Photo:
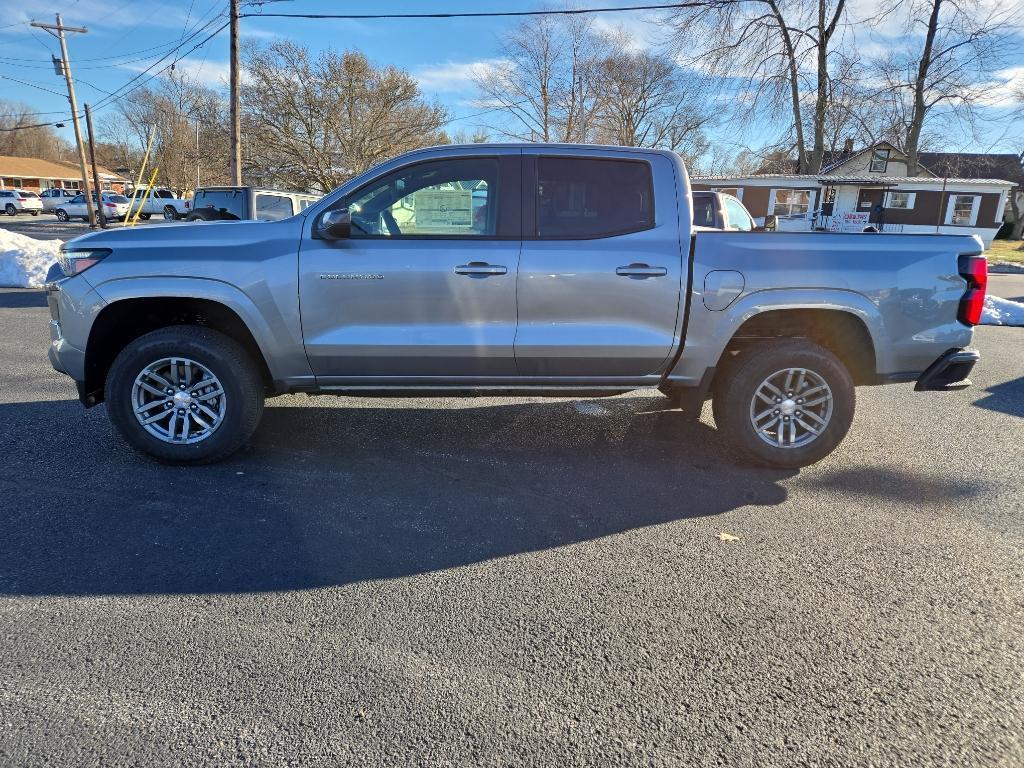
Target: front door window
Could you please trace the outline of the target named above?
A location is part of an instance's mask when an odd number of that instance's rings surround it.
[[[460,158],[418,164],[396,172],[358,192],[349,200],[348,207],[352,217],[353,237],[414,237],[467,238],[494,236],[497,232],[497,186],[498,158]]]

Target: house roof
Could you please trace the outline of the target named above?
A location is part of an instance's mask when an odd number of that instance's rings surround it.
[[[77,164],[14,156],[0,156],[0,176],[7,177],[38,179],[81,180],[81,174]],[[97,170],[100,176],[108,180],[124,180],[119,175],[102,166],[97,166]],[[92,166],[87,164],[87,170],[91,174]]]
[[[920,152],[918,156],[919,168],[928,176],[954,178],[958,181],[965,179],[989,180],[993,179],[1008,180],[1019,186],[1024,186],[1024,163],[1019,155],[1009,153]],[[826,152],[823,157],[821,173],[827,174],[852,159],[876,148],[890,148],[904,159],[907,155],[889,142],[881,141],[852,152]]]
[[[906,184],[922,184],[935,185],[943,183],[943,179],[932,177],[901,177],[876,175],[870,176],[776,174],[752,174],[750,175],[732,175],[698,176],[691,177],[691,181],[696,183],[717,182],[732,182],[762,180],[775,180],[800,184],[806,186],[843,184],[872,185],[880,186]],[[945,178],[946,185],[994,185],[1011,186],[1015,183],[1009,180],[994,178],[957,178]]]

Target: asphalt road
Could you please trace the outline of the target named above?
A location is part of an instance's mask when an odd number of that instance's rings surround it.
[[[51,240],[55,239],[68,240],[92,231],[87,222],[76,221],[60,222],[52,213],[41,213],[37,216],[22,214],[12,217],[0,214],[0,227],[18,233],[41,240]],[[159,216],[154,216],[147,220],[139,220],[136,226],[146,226],[169,223]],[[123,222],[110,222],[109,227],[116,228],[124,226]]]
[[[206,468],[163,468],[128,451],[116,438],[102,408],[84,411],[45,360],[46,312],[36,292],[5,292],[0,301],[0,765],[333,765],[1018,766],[1024,763],[1024,479],[1024,329],[983,328],[976,337],[984,358],[968,391],[918,394],[905,385],[859,390],[856,423],[843,446],[823,463],[799,473],[749,469],[733,462],[706,413],[690,425],[649,392],[603,400],[279,398],[271,401],[251,447],[228,463]],[[995,292],[1024,297],[1024,278],[994,278]]]

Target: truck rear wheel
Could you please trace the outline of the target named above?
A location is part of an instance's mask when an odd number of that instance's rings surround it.
[[[717,426],[749,461],[764,465],[783,468],[801,468],[817,462],[832,452],[843,439],[851,426],[855,407],[855,389],[849,372],[834,354],[819,345],[804,339],[782,339],[767,341],[740,353],[719,375],[713,397],[713,412]]]
[[[203,327],[182,325],[165,328],[146,334],[127,345],[116,358],[107,376],[105,392],[108,414],[123,437],[134,447],[167,464],[200,464],[218,461],[237,451],[253,434],[262,415],[264,396],[260,372],[252,359],[239,344],[222,333]]]

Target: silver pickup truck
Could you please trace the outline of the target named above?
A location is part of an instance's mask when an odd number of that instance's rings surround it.
[[[968,348],[985,298],[986,268],[981,242],[973,236],[692,231],[691,196],[686,169],[678,156],[667,151],[568,145],[506,145],[440,146],[403,155],[353,179],[296,215],[277,221],[224,222],[188,227],[166,225],[92,233],[68,242],[48,278],[52,365],[74,379],[86,407],[105,401],[110,418],[129,443],[163,461],[187,464],[223,459],[244,444],[259,424],[265,397],[290,392],[357,395],[436,394],[608,395],[654,386],[690,414],[711,396],[716,424],[751,461],[782,467],[803,467],[831,453],[852,425],[856,385],[916,381],[920,391],[963,386],[979,354]]]

